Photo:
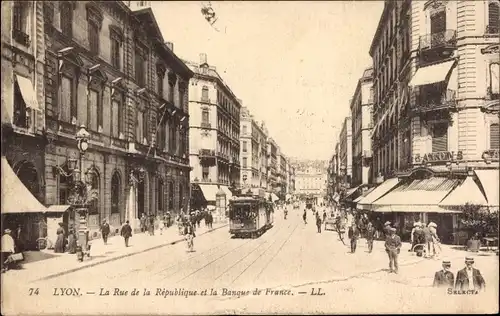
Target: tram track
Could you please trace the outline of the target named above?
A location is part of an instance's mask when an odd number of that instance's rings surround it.
[[[240,245],[226,252],[220,256],[219,256],[213,260],[210,261],[201,267],[197,269],[178,281],[179,282],[183,281],[196,274],[202,270],[213,264],[223,258],[244,246],[249,244],[252,242],[259,241],[259,239],[249,239],[251,240],[247,241]],[[268,239],[270,239],[279,234],[279,233],[286,227],[282,226],[271,235],[265,236],[267,235],[262,235],[267,237],[268,238],[259,243],[255,249],[257,249],[264,244],[268,242]]]

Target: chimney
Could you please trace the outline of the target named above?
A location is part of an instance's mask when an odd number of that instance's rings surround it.
[[[207,64],[208,64],[207,61],[207,54],[205,53],[201,53],[199,54],[200,58],[200,65]]]
[[[165,44],[173,53],[174,50],[174,44],[171,42],[166,41]]]

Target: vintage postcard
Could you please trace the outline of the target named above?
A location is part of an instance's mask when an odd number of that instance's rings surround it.
[[[499,197],[500,103],[499,0],[257,1],[67,1],[1,1],[1,60],[1,308],[4,315],[410,314],[498,313],[499,283]]]

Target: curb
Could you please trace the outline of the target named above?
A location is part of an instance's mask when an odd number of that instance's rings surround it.
[[[88,268],[96,266],[102,264],[114,261],[139,254],[171,245],[174,245],[185,240],[181,237],[180,239],[158,245],[138,251],[125,254],[110,258],[83,266],[78,267],[68,270],[49,275],[44,277],[33,280],[28,283],[30,283],[52,279],[63,275],[71,273]],[[219,227],[214,228],[197,236],[201,236],[213,232],[221,228],[228,226],[228,224],[225,224]]]

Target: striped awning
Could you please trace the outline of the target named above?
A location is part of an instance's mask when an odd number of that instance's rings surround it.
[[[439,204],[460,182],[460,180],[441,177],[433,177],[428,179],[418,179],[404,184],[397,187],[386,195],[377,200],[372,203],[372,209],[377,212],[423,212],[452,213],[457,211],[441,208]]]
[[[376,200],[380,198],[386,194],[392,189],[399,183],[399,179],[397,178],[392,178],[385,181],[374,189],[373,190],[372,192],[368,194],[357,202],[357,208],[359,209],[363,209],[367,210],[371,209],[371,204]]]
[[[462,184],[461,184],[447,196],[438,205],[448,207],[453,207],[462,206],[468,203],[473,204],[486,206],[488,203],[485,197],[482,193],[479,188],[471,177],[467,177]]]

